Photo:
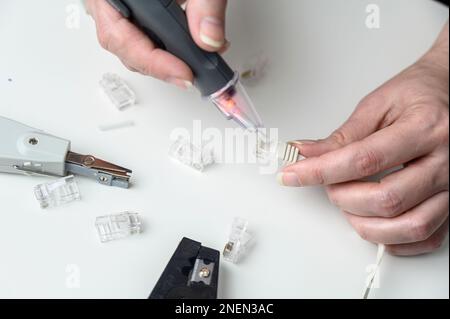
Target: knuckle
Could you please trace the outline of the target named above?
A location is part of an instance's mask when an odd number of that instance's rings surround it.
[[[316,167],[312,170],[313,178],[315,179],[316,183],[320,185],[324,185],[326,181],[325,180],[324,174],[323,171],[321,167]]]
[[[436,135],[437,143],[440,145],[448,145],[449,143],[449,117],[448,112],[448,111],[441,115],[439,123],[435,126]]]
[[[396,245],[386,245],[386,252],[391,255],[394,256],[400,255],[398,248],[398,246]]]
[[[443,246],[444,240],[444,239],[438,236],[438,237],[430,239],[429,244],[429,250],[431,251],[435,251],[439,249]]]
[[[448,147],[443,154],[439,152],[427,167],[428,176],[426,178],[426,183],[428,183],[429,189],[436,192],[443,191],[448,191],[449,185],[449,177],[448,152]]]
[[[326,191],[330,202],[336,206],[340,207],[340,201],[338,195],[338,194],[335,188],[331,186],[332,187],[327,187]]]
[[[383,166],[383,161],[384,163],[383,157],[381,154],[371,150],[363,149],[356,154],[354,162],[355,168],[358,175],[362,177],[366,177],[371,176],[381,171]]]
[[[386,104],[386,97],[381,93],[377,91],[371,94],[370,94],[361,100],[357,107],[359,109],[365,109],[367,108],[372,109],[377,108],[377,110],[381,106]]]
[[[369,238],[369,233],[365,227],[361,225],[355,225],[354,227],[357,233],[360,237],[362,239],[366,241],[369,241],[370,237]]]
[[[139,65],[139,69],[140,73],[141,73],[148,76],[153,76],[153,78],[156,74],[156,67],[163,64],[158,56],[154,54],[152,54],[149,60],[144,63],[141,63],[140,67]]]
[[[345,146],[348,142],[346,141],[349,141],[349,137],[347,135],[342,129],[338,129],[331,134],[330,139],[331,141],[340,146]]]
[[[403,204],[403,200],[396,191],[390,190],[381,190],[378,199],[378,203],[380,212],[383,217],[387,217],[389,218],[398,216],[401,211],[402,213]]]
[[[137,72],[139,71],[125,61],[123,60],[121,60],[122,64],[130,71],[133,72]]]
[[[415,242],[420,242],[425,241],[431,237],[432,233],[432,228],[429,222],[423,219],[418,221],[416,220],[411,220],[410,223],[410,239]]]
[[[110,32],[107,31],[101,28],[99,28],[97,34],[98,41],[102,48],[108,51],[110,50],[111,36]]]
[[[150,76],[153,75],[153,65],[150,63],[144,63],[140,68],[140,73],[144,74],[142,75],[146,75]]]
[[[444,108],[436,103],[426,103],[428,104],[417,106],[414,110],[414,112],[411,116],[411,121],[415,128],[415,130],[421,134],[425,134],[428,136],[433,137],[433,139],[448,139],[448,134],[449,120],[448,109]]]

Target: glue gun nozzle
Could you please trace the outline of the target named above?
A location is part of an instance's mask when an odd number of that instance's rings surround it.
[[[237,73],[233,80],[223,89],[210,97],[212,101],[217,107],[227,118],[236,122],[242,127],[251,131],[257,131],[263,127],[262,121],[245,89],[239,81],[239,77]]]

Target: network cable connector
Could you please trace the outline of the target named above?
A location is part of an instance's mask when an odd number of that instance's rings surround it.
[[[235,218],[233,222],[231,231],[228,242],[225,246],[223,253],[224,260],[234,263],[238,263],[240,258],[245,254],[250,243],[252,238],[247,230],[248,226],[248,221],[244,219],[240,218]]]
[[[256,155],[260,160],[267,161],[277,161],[280,166],[292,165],[304,159],[300,152],[298,148],[288,143],[276,141],[266,141],[264,136],[264,138],[258,138],[256,149]]]
[[[303,159],[304,159],[300,152],[298,148],[288,143],[282,143],[279,145],[278,152],[279,157],[280,158],[284,165],[291,165]]]
[[[171,146],[169,152],[169,157],[177,161],[198,171],[203,172],[205,168],[215,163],[214,154],[213,149],[209,147],[198,147],[193,144],[187,139],[180,136]]]
[[[125,108],[136,104],[136,95],[127,84],[125,81],[115,74],[108,73],[103,75],[103,78],[100,82],[100,86],[111,101],[119,110],[123,110]]]
[[[109,215],[105,216],[97,217],[95,224],[100,240],[103,243],[120,239],[136,234],[142,233],[142,225],[140,221],[138,213],[124,212],[122,213]]]
[[[252,85],[256,84],[265,76],[268,65],[268,57],[261,53],[256,55],[255,55],[246,61],[241,68],[240,75],[241,80],[244,85]]]
[[[34,188],[34,192],[37,199],[42,209],[53,207],[57,207],[71,202],[76,201],[81,199],[80,193],[78,187],[74,178],[74,176],[68,176],[63,178],[62,178],[55,181],[39,185]]]

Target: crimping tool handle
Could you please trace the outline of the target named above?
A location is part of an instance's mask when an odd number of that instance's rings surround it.
[[[31,175],[38,174],[61,176],[66,175],[65,164],[65,158],[70,148],[70,141],[47,134],[44,132],[6,118],[0,116],[0,172],[6,173],[25,174]]]
[[[190,33],[187,18],[185,13],[176,0],[108,0],[109,3],[125,17],[135,24],[161,48],[171,53],[185,62],[193,71],[195,78],[195,85],[204,97],[210,96],[226,87],[228,83],[233,80],[234,72],[222,58],[219,54],[206,51],[197,46]]]

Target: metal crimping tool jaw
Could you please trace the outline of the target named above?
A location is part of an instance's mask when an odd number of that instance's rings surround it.
[[[0,117],[0,172],[33,176],[43,176],[62,177],[71,174],[76,174],[92,178],[105,185],[115,186],[124,188],[128,188],[132,171],[96,158],[92,156],[86,156],[77,154],[70,151],[71,144],[70,141],[50,135],[44,132],[6,118]]]
[[[100,184],[124,188],[128,188],[132,172],[131,170],[121,167],[97,158],[91,155],[83,155],[71,152],[68,152],[66,160],[66,167],[67,171],[73,174],[89,177],[97,180]]]
[[[219,251],[210,248],[204,247],[200,243],[187,238],[183,238],[167,266],[161,276],[148,299],[217,299],[219,279],[219,271],[220,255]]]

